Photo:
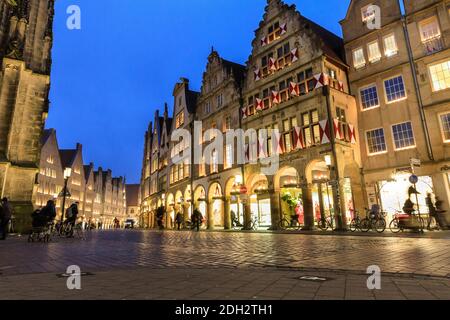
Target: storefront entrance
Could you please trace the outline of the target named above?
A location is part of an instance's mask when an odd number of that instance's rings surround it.
[[[268,228],[272,226],[270,195],[257,195],[255,194],[250,197],[250,202],[251,218],[252,220],[257,219],[260,228]]]
[[[392,216],[398,211],[403,211],[404,202],[408,199],[408,189],[412,186],[409,180],[411,173],[405,173],[403,174],[398,174],[394,176],[392,181],[382,181],[377,183],[378,191],[380,197],[382,209],[384,211],[388,214],[388,219],[392,219]],[[426,202],[427,193],[433,193],[433,182],[431,176],[421,176],[418,183],[416,184],[416,188],[419,193],[417,197],[421,214],[428,214],[429,211]],[[416,204],[416,196],[415,194],[411,196],[411,200]]]

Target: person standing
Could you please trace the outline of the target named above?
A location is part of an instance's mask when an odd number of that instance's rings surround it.
[[[198,232],[200,231],[200,227],[202,223],[203,219],[203,217],[200,211],[196,208],[194,211],[194,226]]]
[[[177,226],[177,228],[180,232],[181,228],[181,225],[183,221],[183,214],[182,216],[181,212],[178,212],[175,219]]]
[[[430,232],[432,227],[431,224],[434,217],[435,220],[437,224],[438,222],[437,215],[437,211],[435,206],[433,202],[431,193],[427,193],[426,202],[427,208],[428,206],[429,215],[427,228]]]
[[[3,198],[1,202],[0,209],[0,234],[1,232],[0,240],[6,240],[6,238],[8,230],[9,223],[11,219],[12,213],[12,209],[7,198]]]

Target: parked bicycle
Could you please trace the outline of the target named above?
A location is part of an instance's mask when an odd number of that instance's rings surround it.
[[[350,231],[352,232],[361,231],[361,223],[363,219],[362,220],[358,211],[355,211],[355,216],[352,220],[350,224]]]
[[[245,230],[253,230],[255,231],[259,229],[259,221],[257,217],[254,217],[251,221],[247,222]]]
[[[290,221],[284,214],[283,217],[280,221],[278,227],[282,230],[286,230],[290,229],[295,230],[299,230],[301,229],[301,225],[298,220],[297,216],[291,216],[291,217]]]
[[[331,216],[325,217],[321,217],[321,219],[317,220],[317,224],[318,228],[322,231],[326,231],[330,229],[333,230],[334,228],[334,217],[332,214]]]
[[[379,233],[383,233],[386,229],[387,226],[385,217],[386,218],[387,214],[384,212],[377,211],[366,209],[367,215],[367,217],[363,219],[360,223],[360,230],[367,233],[371,230],[374,230]]]

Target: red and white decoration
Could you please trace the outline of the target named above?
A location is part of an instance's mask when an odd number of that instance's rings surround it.
[[[357,143],[356,138],[356,130],[354,126],[350,124],[348,124],[349,135],[350,137],[350,141],[352,144],[356,144]]]
[[[329,122],[327,120],[323,120],[319,122],[320,130],[320,143],[322,144],[326,144],[331,142],[330,134],[331,130],[330,132]]]
[[[300,127],[296,127],[294,128],[293,137],[293,141],[294,149],[304,149],[305,147],[302,130]]]
[[[262,76],[261,71],[259,68],[256,68],[254,71],[254,79],[255,81],[259,81],[260,80]]]
[[[290,82],[289,89],[290,95],[293,96],[300,96],[300,88],[298,84],[294,82]]]
[[[275,59],[276,58],[270,58],[269,61],[269,68],[271,71],[275,71],[279,68],[277,68],[277,63]]]
[[[344,84],[342,81],[339,81],[338,84],[338,89],[343,92],[345,91]]]
[[[342,140],[343,139],[343,135],[341,131],[340,124],[338,119],[334,119],[334,129],[335,139],[340,140]]]
[[[324,73],[321,73],[316,75],[314,77],[315,81],[316,79],[316,84],[315,89],[318,89],[325,86],[329,85],[329,79],[328,75]]]
[[[283,154],[284,152],[283,145],[282,136],[280,132],[274,132],[273,135],[273,149],[276,153],[277,154]]]
[[[293,63],[299,60],[299,55],[298,48],[295,48],[291,50],[291,59],[292,63]]]
[[[259,144],[259,151],[258,153],[260,158],[264,158],[268,157],[267,151],[266,148],[267,148],[266,141],[265,139],[261,139],[260,137],[259,141],[258,146]]]
[[[267,45],[268,43],[268,41],[267,36],[264,36],[261,40],[261,46],[263,47]]]
[[[264,101],[258,98],[255,99],[256,103],[255,107],[256,111],[262,111],[264,106],[263,102]]]
[[[287,23],[283,23],[280,27],[281,31],[281,35],[283,35],[287,33]]]
[[[247,107],[243,107],[242,110],[242,119],[244,119],[244,120],[249,116],[248,113],[248,109]]]
[[[280,104],[281,102],[281,97],[279,92],[277,91],[272,91],[271,96],[272,104],[275,105]]]

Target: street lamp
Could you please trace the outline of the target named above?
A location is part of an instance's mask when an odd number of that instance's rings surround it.
[[[64,217],[65,205],[67,193],[67,187],[68,181],[71,175],[72,171],[72,169],[68,167],[69,168],[65,168],[64,173],[64,182],[63,195],[63,199],[61,217],[61,223],[65,222],[64,221]]]

